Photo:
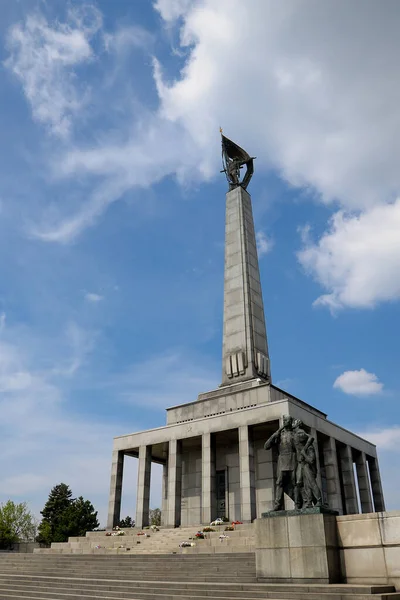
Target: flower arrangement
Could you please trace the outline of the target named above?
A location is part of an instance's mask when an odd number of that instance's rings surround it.
[[[229,536],[223,533],[219,535],[219,539],[221,543],[224,539],[225,539],[229,538]]]
[[[153,525],[149,528],[153,531],[158,532],[159,530],[159,528],[155,525]]]
[[[187,541],[182,541],[179,545],[180,548],[189,547],[194,547],[196,543]]]
[[[203,532],[213,532],[216,530],[212,528],[213,527],[207,526],[203,528]]]
[[[111,535],[114,536],[124,536],[125,534],[126,533],[122,530],[117,529],[119,530],[113,532]]]
[[[223,524],[224,523],[223,519],[219,518],[216,519],[210,523],[210,526],[219,526]]]
[[[199,531],[195,534],[195,538],[200,539],[205,539],[205,536],[203,532]]]
[[[235,525],[244,524],[240,521],[232,521],[231,525],[233,526]]]
[[[226,528],[225,526],[225,531],[234,531],[234,527],[232,526],[227,526]]]

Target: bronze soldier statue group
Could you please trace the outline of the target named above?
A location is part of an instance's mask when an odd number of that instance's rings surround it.
[[[302,421],[296,420],[289,416],[283,416],[283,425],[264,443],[264,449],[268,450],[273,446],[277,447],[279,455],[278,460],[274,511],[284,510],[284,492],[294,501],[296,509],[312,508],[314,506],[322,506],[322,494],[317,483],[317,471],[316,456],[313,437],[304,430]]]

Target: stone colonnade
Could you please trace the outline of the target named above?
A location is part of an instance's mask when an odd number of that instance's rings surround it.
[[[315,441],[319,482],[324,498],[332,509],[337,510],[341,514],[380,512],[385,510],[382,487],[377,458],[337,441],[332,437],[318,434],[315,429],[310,429]],[[162,494],[162,524],[167,527],[178,527],[181,523],[182,469],[182,440],[172,439],[168,444],[168,449],[163,467]],[[242,522],[249,522],[262,515],[256,514],[256,482],[255,455],[250,426],[244,425],[238,428],[241,518]],[[208,432],[201,435],[201,522],[206,524],[215,518],[215,504],[216,470],[215,445],[212,441],[213,435]],[[136,515],[136,526],[141,528],[149,524],[150,479],[151,469],[151,446],[140,446],[138,450],[138,473]],[[120,519],[124,457],[124,451],[113,450],[109,506],[107,527],[112,528]]]

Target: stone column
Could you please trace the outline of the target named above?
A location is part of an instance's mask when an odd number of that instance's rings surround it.
[[[367,457],[370,475],[372,491],[374,506],[376,512],[385,512],[385,505],[381,480],[378,462],[377,457]]]
[[[222,384],[226,385],[237,381],[259,377],[270,379],[270,367],[264,311],[251,201],[250,194],[239,186],[226,194],[225,264],[224,279],[223,357],[223,371]]]
[[[166,461],[163,465],[162,488],[162,496],[161,519],[161,525],[165,526],[166,522],[166,518],[168,507],[168,495],[167,497],[168,491],[168,462]]]
[[[335,439],[333,437],[329,437],[325,442],[323,447],[326,478],[328,499],[329,507],[333,510],[337,510],[339,514],[343,514],[343,507],[340,484],[338,464],[337,458],[336,443]]]
[[[239,435],[239,454],[240,476],[241,510],[241,520],[244,522],[250,522],[254,520],[256,516],[255,478],[255,474],[254,447],[252,441],[249,437],[249,429],[247,425],[238,427]]]
[[[321,469],[320,462],[319,448],[318,441],[318,434],[316,429],[314,428],[310,428],[310,431],[311,435],[314,439],[314,445],[316,458],[317,476],[316,478],[318,486],[321,491],[321,494],[323,494],[322,485]]]
[[[215,449],[212,443],[212,438],[210,433],[204,433],[202,436],[202,511],[201,522],[204,524],[209,524],[214,517],[215,509]]]
[[[124,458],[124,454],[122,451],[114,450],[112,454],[111,480],[110,484],[109,505],[108,510],[107,529],[112,529],[120,520],[121,501],[123,476]]]
[[[358,514],[359,510],[353,464],[352,448],[348,445],[341,447],[339,452],[340,458],[340,465],[342,474],[345,502],[345,514]]]
[[[373,506],[372,497],[369,480],[366,461],[366,456],[364,452],[359,452],[356,458],[356,466],[358,482],[358,486],[362,513],[370,513],[374,511]]]
[[[142,528],[149,525],[149,510],[150,490],[151,468],[151,446],[140,446],[139,449],[138,477],[137,490],[136,517],[136,528]]]
[[[181,517],[181,492],[182,470],[181,441],[177,440],[171,440],[169,443],[168,470],[168,508],[166,522],[166,526],[171,527],[177,527],[180,525]]]

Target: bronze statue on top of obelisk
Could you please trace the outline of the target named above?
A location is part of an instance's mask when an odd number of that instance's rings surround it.
[[[240,185],[243,189],[247,189],[249,183],[254,172],[254,162],[255,157],[251,157],[248,153],[235,143],[223,135],[221,127],[220,129],[222,144],[222,158],[224,168],[222,172],[225,172],[231,190]],[[241,182],[240,180],[240,171],[244,166],[246,166],[246,172]]]

